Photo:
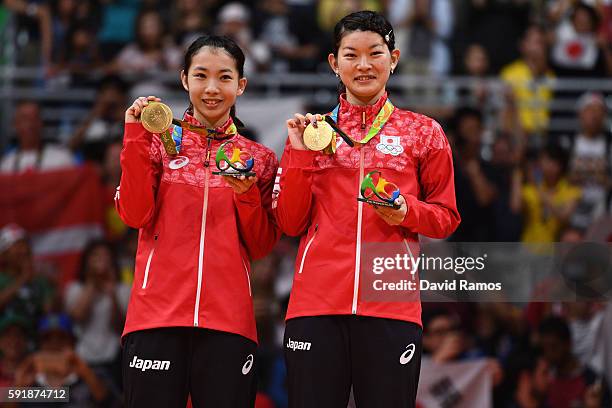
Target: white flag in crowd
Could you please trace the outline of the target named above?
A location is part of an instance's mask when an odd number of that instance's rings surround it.
[[[417,396],[417,407],[422,408],[487,408],[492,407],[492,377],[491,372],[488,368],[488,359],[477,359],[464,362],[436,363],[429,359],[424,357],[422,363]]]

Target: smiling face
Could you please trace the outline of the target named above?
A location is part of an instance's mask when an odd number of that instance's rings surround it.
[[[347,90],[347,100],[352,103],[361,105],[375,103],[384,93],[391,70],[395,68],[399,59],[400,52],[396,49],[391,52],[381,35],[372,31],[353,31],[344,35],[340,43],[337,55],[329,54],[328,60],[333,70],[338,73]]]
[[[184,87],[189,93],[189,97],[194,109],[194,115],[197,120],[208,127],[217,127],[221,125],[228,119],[231,107],[235,104],[236,97],[243,94],[247,82],[246,78],[241,78],[237,69],[235,59],[222,49],[205,46],[194,55],[187,72],[181,71],[181,79]]]

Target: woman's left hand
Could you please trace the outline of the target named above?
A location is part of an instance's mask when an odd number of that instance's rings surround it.
[[[408,209],[407,204],[403,196],[401,195],[395,200],[395,204],[399,205],[400,207],[396,209],[391,207],[372,205],[377,214],[386,222],[390,225],[398,225],[402,223],[406,215]]]
[[[228,184],[234,191],[237,194],[242,194],[246,192],[250,189],[253,184],[257,182],[257,177],[253,176],[247,177],[243,175],[237,177],[231,176],[222,176]]]

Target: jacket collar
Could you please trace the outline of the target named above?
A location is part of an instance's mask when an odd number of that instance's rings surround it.
[[[378,113],[385,103],[388,97],[387,91],[372,105],[355,105],[350,103],[346,98],[346,94],[344,92],[340,97],[340,112],[343,114],[350,114],[348,115],[358,114],[360,115],[365,111],[367,118],[373,118]]]

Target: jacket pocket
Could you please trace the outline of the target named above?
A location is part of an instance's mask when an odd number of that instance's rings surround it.
[[[318,228],[318,224],[316,224],[315,227],[314,232],[312,236],[307,243],[303,253],[298,274],[302,274],[305,260],[308,252],[317,234]]]
[[[154,235],[154,244],[150,251],[148,256],[146,265],[144,275],[142,286],[142,289],[146,289],[148,281],[151,263],[153,258],[158,238],[158,235]]]

